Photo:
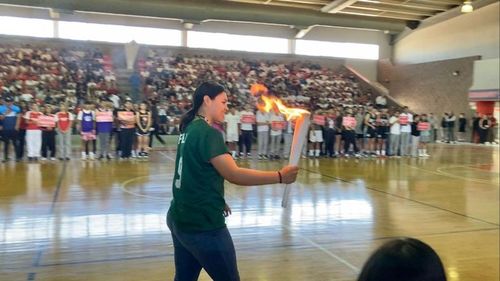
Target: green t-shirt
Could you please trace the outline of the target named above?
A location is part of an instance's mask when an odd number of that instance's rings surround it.
[[[175,172],[172,189],[173,197],[169,211],[170,216],[181,230],[188,231],[206,231],[218,229],[226,226],[223,212],[225,204],[224,195],[224,179],[210,162],[210,159],[228,152],[221,133],[212,127],[204,120],[197,117],[187,126],[184,133],[179,136],[177,151]]]

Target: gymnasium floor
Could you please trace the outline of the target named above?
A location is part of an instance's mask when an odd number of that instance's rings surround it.
[[[280,205],[284,186],[242,187],[226,184],[227,201],[234,212],[226,221],[236,246],[241,280],[270,281],[291,281],[354,280],[367,257],[379,245],[393,237],[412,236],[429,243],[441,255],[450,281],[499,281],[499,148],[467,145],[436,145],[430,147],[431,159],[356,160],[352,159],[302,159],[298,183],[293,186],[289,209],[282,209]],[[140,161],[83,162],[75,158],[68,163],[0,163],[0,281],[53,280],[123,281],[128,280],[173,280],[173,250],[169,231],[165,224],[165,214],[169,205],[175,152],[168,150],[154,152],[150,162]],[[239,161],[242,166],[276,170],[282,162]],[[199,280],[211,280],[203,272]]]

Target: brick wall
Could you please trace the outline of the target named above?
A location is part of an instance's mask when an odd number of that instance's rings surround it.
[[[390,95],[400,103],[409,106],[410,109],[418,113],[428,113],[433,112],[436,116],[440,116],[445,112],[453,111],[457,115],[462,112],[466,114],[469,119],[471,116],[471,111],[469,106],[468,93],[473,81],[473,63],[480,57],[470,57],[466,58],[407,65],[391,65],[386,61],[379,63],[379,70],[378,77],[383,80],[379,82],[389,87]]]

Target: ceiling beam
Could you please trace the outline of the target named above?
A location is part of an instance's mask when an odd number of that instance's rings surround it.
[[[427,10],[407,9],[409,8],[401,7],[389,6],[385,5],[381,5],[370,3],[359,2],[349,7],[350,8],[365,10],[377,11],[382,12],[391,12],[404,14],[415,15],[423,16],[428,17],[433,16],[435,13],[431,11]]]
[[[393,19],[404,20],[415,20],[419,21],[425,19],[426,17],[415,15],[402,14],[398,13],[380,11],[376,11],[360,10],[351,8],[347,8],[339,12],[339,14],[343,14],[358,15],[370,17],[380,17]]]
[[[307,4],[317,6],[323,6],[329,3],[329,1],[325,1],[307,0],[274,0],[274,2],[282,3],[283,4],[294,3]]]
[[[404,7],[408,8],[425,10],[438,11],[444,11],[448,10],[447,6],[445,5],[439,5],[423,3],[417,3],[408,1],[404,2],[393,0],[364,0],[361,2],[366,3],[382,4],[389,5],[399,7]]]
[[[295,37],[296,39],[300,39],[302,38],[315,27],[313,26],[309,26],[309,27],[301,29],[296,33]]]
[[[317,10],[320,5],[306,4],[302,2],[297,1],[295,2],[289,2],[277,1],[275,0],[271,2],[267,1],[268,2],[264,2],[257,0],[227,0],[227,2],[243,3],[252,4],[262,4],[267,6],[271,6],[286,7],[304,9]]]
[[[335,0],[333,1],[322,8],[321,7],[321,12],[328,13],[336,13],[344,9],[357,2],[359,0]]]
[[[379,18],[340,15],[333,17],[329,14],[322,13],[317,9],[304,9],[267,5],[260,5],[240,3],[226,1],[202,0],[171,0],[167,1],[153,0],[144,0],[140,1],[132,0],[92,0],[78,1],[56,0],[41,0],[37,1],[25,0],[0,0],[0,3],[33,7],[53,8],[86,12],[105,13],[121,15],[131,15],[139,17],[151,17],[177,19],[201,22],[209,20],[217,20],[241,22],[248,22],[306,27],[314,25],[331,26],[340,26],[350,28],[360,28],[378,30],[388,30],[392,32],[400,32],[404,30],[406,24],[400,20],[390,20]],[[270,4],[277,2],[273,0]]]
[[[463,2],[463,0],[413,0],[410,2],[421,2],[433,4],[437,4],[451,6],[461,5]]]

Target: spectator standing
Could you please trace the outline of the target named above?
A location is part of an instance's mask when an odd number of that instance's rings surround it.
[[[447,125],[447,136],[448,134],[447,140],[448,138],[447,143],[456,143],[455,133],[455,129],[456,117],[453,112],[450,112],[445,120]]]
[[[231,106],[228,113],[225,116],[225,121],[226,141],[228,144],[229,149],[233,158],[236,159],[238,155],[237,156],[236,148],[238,140],[238,136],[240,135],[240,118],[239,114],[234,106]]]
[[[31,110],[26,112],[24,116],[26,120],[27,125],[26,132],[27,154],[29,161],[37,161],[41,154],[42,135],[40,127],[38,125],[38,118],[43,114],[39,110],[39,106],[35,103],[31,105]]]
[[[4,157],[3,162],[9,161],[9,144],[12,144],[13,149],[15,154],[18,150],[18,144],[17,139],[19,130],[21,109],[17,106],[13,104],[13,98],[9,96],[4,97],[5,105],[0,105],[0,127],[2,127],[0,130],[0,136],[3,140],[4,146]]]
[[[269,119],[271,125],[270,136],[271,141],[270,144],[270,158],[273,159],[280,159],[281,151],[280,145],[281,143],[282,133],[284,126],[285,122],[284,121],[284,117],[276,110],[272,110]]]
[[[255,113],[251,111],[251,107],[248,103],[240,114],[241,129],[240,144],[240,156],[245,157],[251,157],[251,150],[253,130],[253,126],[256,122]]]
[[[56,134],[55,127],[56,129],[56,116],[52,112],[52,106],[47,104],[44,108],[43,113],[39,118],[39,125],[42,131],[42,156],[41,160],[50,160],[55,161],[56,150],[56,146],[55,142]],[[50,155],[48,154],[50,150]]]
[[[71,154],[71,139],[72,133],[71,135],[72,126],[74,121],[74,117],[72,113],[68,112],[68,108],[67,108],[66,104],[61,104],[59,108],[59,112],[56,113],[55,117],[57,124],[56,128],[57,136],[57,140],[58,156],[60,160],[70,160]]]
[[[91,110],[92,105],[90,101],[86,101],[83,106],[82,110],[78,112],[77,120],[79,121],[78,126],[77,126],[81,136],[82,145],[81,160],[88,160],[86,159],[94,160],[95,158],[96,146],[95,139],[96,141],[95,121],[95,112]],[[89,151],[89,144],[92,144],[92,151]]]
[[[405,106],[402,113],[399,116],[400,132],[400,152],[401,156],[409,156],[410,154],[410,139],[412,132],[412,128],[411,124],[413,123],[413,115],[408,111],[408,107],[406,106]]]
[[[269,148],[269,131],[270,117],[270,113],[266,112],[262,108],[258,108],[256,115],[257,127],[257,134],[258,156],[259,161],[263,159],[268,159],[269,155],[268,156]]]
[[[389,154],[392,156],[396,156],[397,158],[400,148],[400,137],[401,133],[400,118],[399,119],[400,114],[399,111],[395,111],[394,113],[389,120],[390,128],[390,139],[389,137],[390,145],[390,149]]]
[[[466,132],[467,120],[464,113],[461,113],[459,116],[458,122],[459,126],[458,133],[458,141],[462,141],[461,142],[465,141]]]
[[[99,144],[99,155],[98,159],[100,160],[105,158],[109,160],[111,159],[110,146],[110,139],[113,132],[113,126],[114,120],[112,108],[113,108],[113,104],[110,102],[102,101],[99,106],[96,112],[96,129],[97,137]]]

